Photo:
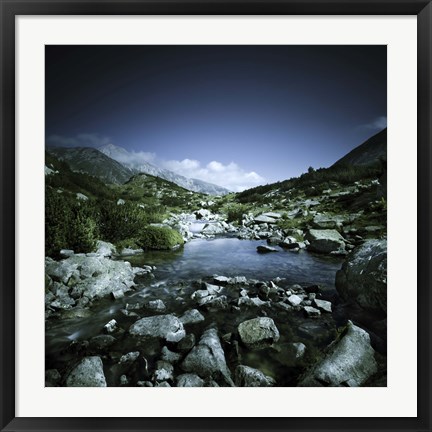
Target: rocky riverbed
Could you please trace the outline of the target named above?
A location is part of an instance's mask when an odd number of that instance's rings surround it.
[[[206,221],[196,233],[189,229],[197,220],[188,215],[181,215],[163,223],[171,226],[176,224],[183,236],[192,241],[194,237],[224,235],[242,236],[247,231],[254,238],[266,239],[270,250],[256,250],[256,254],[270,252],[295,254],[304,249],[317,253],[346,257],[335,277],[337,290],[303,281],[296,283],[285,276],[255,279],[246,275],[207,274],[202,277],[158,280],[156,268],[153,264],[134,266],[109,243],[99,242],[96,251],[88,254],[75,254],[71,251],[62,251],[63,259],[56,261],[46,258],[46,386],[140,386],[144,387],[197,386],[344,386],[385,385],[386,321],[386,241],[375,239],[357,243],[330,228],[311,229],[307,232],[296,233],[280,230],[265,218],[277,219],[277,215],[261,215],[263,219],[239,228],[227,223],[217,216],[205,212],[197,219]],[[69,333],[65,339],[58,336],[62,331]]]

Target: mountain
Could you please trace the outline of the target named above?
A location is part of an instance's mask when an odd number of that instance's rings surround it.
[[[47,151],[59,159],[67,163],[73,171],[86,173],[99,178],[107,183],[122,184],[138,172],[125,166],[94,148],[80,147],[48,147]]]
[[[333,166],[348,165],[369,165],[380,161],[380,159],[387,160],[387,128],[386,128],[370,138],[337,161]]]
[[[139,172],[159,177],[174,183],[188,190],[213,195],[224,195],[230,192],[229,190],[220,186],[197,179],[189,178],[175,173],[171,171],[154,165],[144,161],[137,161],[133,153],[128,152],[126,149],[111,144],[107,144],[98,148],[98,150],[113,159],[135,172]]]

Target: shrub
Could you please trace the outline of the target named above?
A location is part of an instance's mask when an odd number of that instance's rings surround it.
[[[137,242],[140,247],[144,249],[172,249],[179,245],[183,245],[184,242],[182,236],[176,231],[172,229],[165,227],[161,227],[149,226],[142,230],[141,234]]]
[[[247,206],[240,204],[231,204],[227,209],[227,218],[228,222],[236,222],[240,224],[241,224],[242,220],[242,215],[246,213],[247,213],[248,209]]]

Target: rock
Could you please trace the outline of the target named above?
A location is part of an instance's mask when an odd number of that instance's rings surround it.
[[[201,378],[212,378],[219,382],[229,386],[235,386],[231,378],[231,374],[227,366],[224,352],[221,346],[217,331],[215,328],[210,328],[204,332],[199,342],[190,352],[186,357],[181,366],[184,371],[198,374]]]
[[[71,371],[66,380],[66,387],[105,387],[107,386],[105,377],[103,369],[103,364],[101,358],[97,356],[90,357],[86,357]]]
[[[309,306],[304,306],[304,311],[305,311],[307,316],[310,317],[317,317],[321,315],[321,312],[317,309],[313,307]]]
[[[273,212],[267,212],[260,215],[263,216],[268,217],[274,219],[279,219],[283,216],[279,213]]]
[[[62,258],[68,258],[74,255],[74,251],[73,250],[65,249],[61,249],[59,253]]]
[[[205,225],[201,231],[202,234],[211,235],[220,234],[224,233],[226,229],[224,227],[221,223],[217,222],[215,223],[211,223],[205,224]]]
[[[378,370],[374,355],[374,351],[370,344],[370,339],[368,333],[360,328],[354,325],[349,321],[347,326],[346,333],[336,342],[331,345],[324,359],[320,361],[307,371],[300,381],[299,386],[309,387],[336,386],[360,386],[366,382],[368,378],[375,374]]]
[[[260,298],[256,297],[251,298],[247,296],[243,296],[239,298],[238,302],[238,306],[257,307],[261,307],[265,305],[268,305],[268,302],[266,301],[261,300]]]
[[[293,294],[289,296],[287,300],[293,306],[297,306],[301,304],[303,300],[302,298],[297,295]]]
[[[367,240],[361,245],[356,247],[346,259],[341,268],[336,274],[336,288],[340,296],[346,301],[353,300],[364,309],[369,311],[386,313],[387,309],[387,240]]]
[[[120,364],[124,364],[129,365],[136,361],[139,357],[140,356],[140,352],[138,351],[134,351],[136,352],[130,352],[124,355],[122,355],[119,361]]]
[[[122,386],[127,386],[129,384],[129,380],[126,375],[121,375],[119,381],[119,385]]]
[[[105,350],[116,342],[116,338],[110,335],[99,335],[90,339],[89,344],[89,349],[92,350]]]
[[[254,223],[261,224],[267,223],[271,224],[275,224],[277,221],[277,219],[275,218],[270,217],[262,215],[261,215],[254,218]]]
[[[259,370],[243,365],[238,365],[235,370],[235,382],[236,386],[241,387],[271,387],[276,383],[274,379],[266,375]]]
[[[315,228],[322,229],[336,229],[341,228],[344,221],[344,219],[340,217],[321,214],[317,214],[313,219],[312,224]]]
[[[56,387],[60,385],[61,377],[60,372],[56,369],[50,369],[45,371],[45,386],[48,387]]]
[[[203,286],[205,289],[210,295],[213,294],[217,294],[221,292],[223,288],[220,286],[207,283],[203,283]]]
[[[113,319],[108,322],[108,323],[104,325],[104,329],[107,333],[111,333],[115,332],[118,328],[117,325],[117,321],[114,319]]]
[[[76,193],[76,198],[77,200],[86,201],[88,200],[88,197],[85,195],[81,193]]]
[[[157,312],[164,312],[166,309],[166,307],[163,301],[159,299],[150,301],[145,305],[146,309],[148,309]]]
[[[159,316],[145,317],[135,322],[129,329],[129,333],[135,336],[142,337],[154,337],[164,339],[170,342],[177,342],[184,338],[186,333],[180,320],[173,315],[157,315]]]
[[[211,219],[211,215],[212,216],[210,211],[206,209],[201,209],[195,212],[196,219],[203,219],[207,220]]]
[[[172,365],[168,362],[163,360],[159,360],[156,364],[156,369],[154,373],[154,379],[157,381],[163,381],[172,380],[173,378],[173,373],[174,369]]]
[[[99,240],[96,243],[96,249],[95,253],[98,255],[105,257],[110,257],[114,254],[116,253],[116,249],[114,245],[110,243]]]
[[[323,300],[315,299],[314,297],[313,301],[314,305],[319,309],[322,311],[330,313],[332,312],[332,306],[331,302]]]
[[[323,229],[319,230],[315,229],[310,229],[306,235],[306,238],[310,243],[307,249],[313,252],[329,254],[345,254],[345,245],[344,238],[340,235],[338,231],[329,229]]]
[[[257,252],[262,253],[277,252],[278,250],[276,248],[264,245],[261,245],[257,247]]]
[[[196,309],[192,309],[187,311],[178,319],[182,322],[183,325],[194,324],[201,322],[205,320],[204,316]]]
[[[295,351],[295,357],[298,358],[302,358],[304,355],[306,351],[306,347],[303,343],[299,342],[295,343],[292,343],[292,345]]]
[[[171,387],[171,386],[168,382],[164,381],[160,382],[156,382],[155,386],[153,387]]]
[[[177,387],[203,387],[204,385],[204,380],[201,379],[198,375],[191,373],[188,373],[180,375],[176,378]]]
[[[178,350],[182,352],[187,352],[191,350],[195,345],[196,341],[195,334],[191,333],[185,336],[177,345]]]
[[[125,204],[125,200],[122,199],[118,199],[117,201],[117,205],[124,205]]]
[[[162,355],[162,360],[163,360],[172,364],[174,364],[178,362],[180,360],[181,356],[180,354],[169,350],[165,345],[162,349],[161,353]]]
[[[116,300],[124,297],[124,293],[123,290],[117,290],[112,292],[111,293],[112,297]]]
[[[264,348],[271,345],[279,340],[279,332],[273,320],[267,317],[259,317],[261,318],[256,318],[243,322],[239,325],[238,330],[241,340],[248,348],[256,350]]]
[[[279,246],[285,249],[292,249],[299,248],[300,246],[300,245],[296,240],[294,237],[287,236],[283,241],[279,243]]]
[[[221,285],[227,285],[229,282],[230,280],[231,279],[225,276],[214,276],[213,279],[216,284]]]

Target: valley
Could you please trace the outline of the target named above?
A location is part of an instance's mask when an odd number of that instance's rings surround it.
[[[137,171],[93,149],[70,151],[48,151],[46,155],[46,257],[45,264],[46,386],[129,386],[152,387],[190,386],[386,386],[387,223],[386,178],[386,133],[385,129],[329,168],[311,169],[299,177],[257,187],[237,193],[209,194],[194,191],[159,176]]]

